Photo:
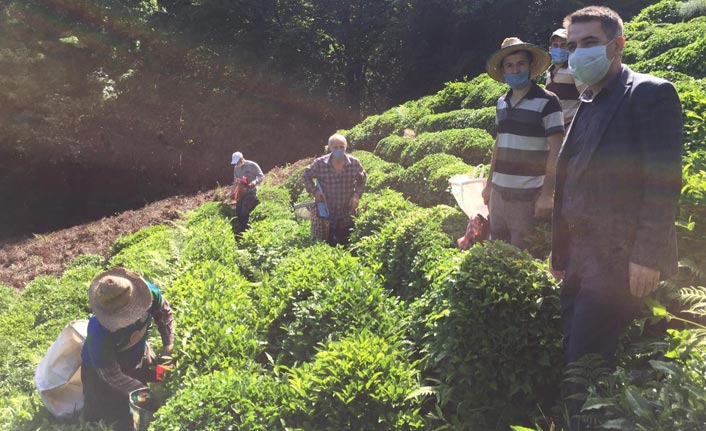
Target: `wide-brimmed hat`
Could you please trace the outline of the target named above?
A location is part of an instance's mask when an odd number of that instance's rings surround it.
[[[231,165],[232,164],[237,164],[243,156],[244,155],[240,152],[234,152],[232,155]]]
[[[89,301],[94,314],[102,326],[112,332],[130,325],[144,317],[152,304],[152,298],[148,285],[139,275],[121,267],[116,267],[100,274],[94,278],[89,287]]]
[[[538,76],[548,68],[551,62],[551,58],[547,51],[536,45],[524,42],[516,37],[508,37],[502,43],[501,48],[490,56],[487,63],[486,68],[487,73],[494,79],[499,82],[505,82],[502,66],[502,62],[505,57],[519,51],[529,51],[532,55],[532,61],[530,65],[530,78],[532,79]]]
[[[567,30],[563,28],[559,28],[553,32],[549,39],[550,44],[554,37],[559,37],[566,40],[567,38]]]

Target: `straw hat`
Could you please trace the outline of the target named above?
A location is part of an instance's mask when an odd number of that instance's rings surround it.
[[[492,78],[499,82],[505,82],[503,74],[502,62],[505,57],[518,51],[527,51],[531,53],[533,58],[530,67],[530,78],[534,79],[548,68],[551,62],[551,58],[547,51],[536,45],[524,42],[516,37],[508,37],[502,43],[501,48],[490,56],[486,65],[486,71]]]
[[[122,267],[116,267],[100,274],[94,278],[89,287],[89,299],[92,310],[100,323],[107,329],[112,332],[136,322],[144,317],[152,304],[152,298],[148,285],[140,276]]]

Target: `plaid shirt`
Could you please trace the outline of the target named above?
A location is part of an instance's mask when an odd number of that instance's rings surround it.
[[[331,220],[350,218],[351,214],[350,207],[350,200],[354,195],[360,198],[365,188],[367,178],[365,171],[357,158],[346,154],[342,172],[336,172],[331,161],[331,153],[318,158],[303,172],[302,176],[306,190],[313,195],[316,188],[313,181],[314,177],[321,186],[330,215]]]

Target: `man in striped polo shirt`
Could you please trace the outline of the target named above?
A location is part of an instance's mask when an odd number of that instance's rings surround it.
[[[566,29],[560,28],[553,32],[550,38],[550,53],[553,64],[550,67],[547,74],[546,89],[556,94],[560,101],[563,113],[565,127],[567,130],[580,104],[579,97],[580,93],[586,88],[586,85],[575,79],[574,74],[568,69],[568,60],[569,52],[566,47],[567,43],[567,34]]]
[[[543,49],[535,45],[526,43],[515,37],[504,39],[500,49],[489,57],[486,69],[488,74],[497,81],[507,83],[510,87],[510,91],[498,99],[496,111],[497,138],[493,151],[487,183],[483,191],[483,199],[489,207],[489,216],[491,227],[490,239],[505,241],[521,249],[528,248],[527,238],[533,229],[536,219],[548,217],[552,212],[556,159],[564,137],[564,124],[560,102],[556,95],[543,89],[531,80],[546,70],[550,62],[549,54]]]

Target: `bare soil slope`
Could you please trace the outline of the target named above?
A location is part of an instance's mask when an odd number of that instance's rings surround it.
[[[114,241],[120,236],[131,233],[150,225],[167,223],[180,217],[180,213],[191,210],[204,203],[213,200],[216,190],[212,190],[193,195],[172,197],[151,203],[139,209],[126,211],[111,217],[106,217],[96,221],[53,232],[49,234],[0,242],[0,283],[22,290],[29,281],[40,275],[59,275],[63,273],[68,263],[78,256],[84,254],[93,254],[106,255]]]

